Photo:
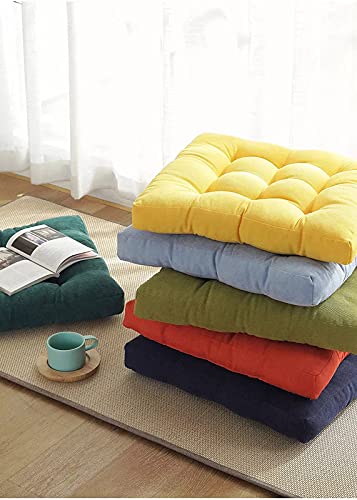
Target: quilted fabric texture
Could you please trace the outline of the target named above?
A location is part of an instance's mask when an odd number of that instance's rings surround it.
[[[121,288],[111,276],[103,259],[95,259],[78,263],[64,270],[58,278],[54,278],[37,284],[10,297],[0,291],[0,331],[3,331],[49,324],[96,319],[121,313],[124,306],[124,294]],[[33,224],[45,224],[65,234],[95,250],[95,245],[88,234],[85,224],[79,216],[62,216],[62,217],[47,219]],[[5,246],[9,238],[17,231],[27,226],[14,228],[0,231],[0,246]]]
[[[278,255],[243,244],[225,243],[194,235],[177,235],[161,234],[138,230],[131,226],[118,234],[118,255],[120,259],[139,264],[157,267],[167,267],[186,274],[203,278],[214,279],[238,289],[268,296],[276,300],[300,306],[315,306],[322,302],[335,292],[352,273],[357,265],[357,258],[349,265],[322,262],[303,257]]]
[[[345,264],[352,262],[357,252],[357,162],[335,154],[318,151],[296,151],[275,145],[245,140],[219,134],[203,134],[198,137],[181,152],[175,160],[162,170],[137,199],[133,207],[133,224],[135,228],[161,233],[196,234],[220,241],[245,243],[275,253],[302,255],[323,261]]]
[[[190,325],[222,332],[242,332],[268,339],[300,343],[357,354],[357,275],[356,271],[328,300],[313,308],[304,308],[283,303],[264,296],[238,290],[214,280],[206,280],[186,275],[170,269],[163,269],[138,288],[136,296],[135,314],[141,318],[179,325]]]
[[[231,371],[253,377],[290,392],[312,399],[317,399],[329,382],[340,364],[348,353],[323,349],[302,344],[272,341],[240,333],[221,333],[190,326],[179,326],[160,322],[141,319],[134,315],[134,300],[126,303],[123,325],[134,330],[149,339],[195,357],[204,359]]]
[[[309,400],[272,386],[258,380],[235,373],[203,360],[179,352],[140,336],[125,345],[125,363],[128,368],[148,377],[171,384],[192,394],[218,403],[243,417],[254,419],[283,434],[303,442],[308,442],[319,434],[357,395],[357,356],[350,355],[340,365],[330,383],[317,400]]]

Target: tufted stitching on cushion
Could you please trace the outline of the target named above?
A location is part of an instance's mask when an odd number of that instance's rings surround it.
[[[210,143],[197,143],[195,144],[200,144],[202,146],[208,145],[213,148],[217,150],[221,153],[227,158],[228,162],[232,163],[234,161],[232,157],[231,157],[222,149],[217,146]],[[196,157],[198,155],[197,154],[190,150],[189,145],[187,148],[180,152],[176,158],[177,159],[186,156],[192,155]],[[207,157],[203,157],[204,160]]]
[[[209,221],[203,222],[207,230],[195,232],[204,236],[225,241],[239,241],[259,246],[256,242],[252,242],[246,224],[244,231],[246,238],[241,237],[242,222],[254,222],[292,233],[299,232],[299,246],[294,252],[320,259],[320,252],[306,252],[303,248],[306,217],[328,207],[331,220],[331,233],[325,221],[319,232],[321,237],[347,245],[354,253],[356,244],[345,238],[346,234],[355,234],[357,229],[352,222],[349,230],[339,232],[334,230],[338,216],[344,225],[344,205],[357,214],[357,197],[355,202],[348,201],[352,195],[347,192],[346,201],[342,199],[339,207],[335,201],[339,194],[335,190],[345,186],[357,186],[353,179],[353,173],[357,171],[353,161],[331,153],[289,150],[272,145],[211,134],[205,134],[196,139],[160,174],[155,178],[156,186],[150,188],[154,196],[146,196],[145,190],[135,203],[133,211],[134,225],[140,229],[155,230],[155,225],[136,225],[136,209],[161,208],[155,201],[166,198],[163,196],[165,188],[173,201],[166,204],[164,208],[182,210],[184,217],[178,224],[189,228],[188,220],[193,222],[196,228],[200,213],[209,212],[226,216],[236,216],[237,224],[234,229],[230,220],[227,232],[220,222],[212,222],[223,227],[211,230]],[[182,205],[180,198],[180,191],[185,192],[183,181],[193,189],[192,199],[182,197]],[[279,248],[263,244],[260,248],[279,252]],[[224,234],[231,230],[231,239],[225,239],[214,234]],[[200,184],[203,174],[200,169],[209,171],[204,184]],[[227,204],[222,201],[222,193],[227,193]],[[352,177],[339,179],[334,176],[342,174]],[[166,232],[175,232],[175,221],[172,221],[172,229]],[[292,208],[286,214],[287,202]],[[175,182],[180,187],[175,194]],[[158,195],[161,189],[161,195],[155,199],[155,189]],[[171,177],[172,181],[167,182],[167,174]],[[231,194],[238,195],[235,202]],[[334,178],[337,184],[330,185]],[[189,212],[197,208],[194,215]],[[311,226],[314,233],[315,221]],[[217,199],[214,193],[221,193]],[[346,263],[346,256],[340,261]],[[327,190],[332,190],[330,196]],[[326,209],[324,216],[326,221]],[[284,251],[280,253],[292,253]]]
[[[289,180],[294,180],[305,183],[310,188],[314,190],[316,194],[316,196],[322,192],[326,189],[325,187],[328,182],[339,173],[342,171],[337,172],[329,176],[323,169],[318,166],[311,164],[314,167],[319,168],[323,172],[329,177],[326,181],[322,188],[318,190],[310,183],[304,179],[300,179],[297,177],[292,177],[284,179],[275,180],[275,175],[268,184],[260,177],[256,173],[247,171],[238,171],[242,173],[246,173],[250,175],[255,176],[261,180],[266,183],[266,189],[270,186],[278,182],[283,182]],[[212,182],[209,191],[212,192],[211,187],[213,184],[217,183],[217,180],[225,176],[236,172],[234,171],[227,173],[223,170],[222,175],[218,176],[216,180]],[[341,181],[343,182],[328,187],[327,189],[340,185],[349,184],[354,185],[349,181]],[[289,198],[279,197],[281,198],[276,197],[268,198],[272,200],[272,198],[290,201]],[[284,166],[277,170],[277,173],[281,171],[284,167],[292,165],[290,164],[285,164]],[[261,199],[265,192],[265,190],[263,190],[260,195],[256,199]],[[311,163],[307,162],[298,162],[301,163],[305,163],[308,165]],[[353,169],[348,171],[349,172],[356,170],[357,169]],[[233,162],[224,169],[226,170]],[[291,202],[297,206],[296,202]],[[230,192],[236,193],[236,191],[232,191]],[[254,199],[250,199],[250,201],[254,201]],[[240,192],[236,194],[241,194]]]
[[[240,239],[240,231],[242,223],[245,217],[245,215],[249,207],[249,204],[247,204],[242,213],[239,219],[237,227],[237,237],[239,241]],[[237,209],[238,211],[238,208]]]
[[[293,180],[305,183],[308,187],[314,190],[317,195],[326,189],[325,187],[328,182],[342,171],[337,172],[330,176],[322,169],[318,166],[311,164],[314,167],[319,168],[323,172],[329,177],[326,181],[322,188],[318,190],[309,182],[305,179],[301,179],[297,177],[290,177],[282,179],[275,180],[275,174],[272,178],[268,183],[258,175],[254,172],[244,171],[246,170],[233,171],[226,173],[225,171],[234,163],[232,162],[223,170],[221,175],[217,175],[217,177],[211,184],[207,191],[214,192],[211,188],[213,184],[217,183],[218,180],[225,176],[239,172],[254,176],[265,183],[267,188],[272,185],[278,182],[282,182],[286,181]],[[349,184],[353,185],[352,181],[343,181],[328,187],[333,187],[339,185]],[[184,180],[192,185],[199,194],[198,188],[191,182],[185,178]],[[287,164],[277,170],[277,174],[285,167],[292,165],[293,164]],[[301,163],[306,163],[307,166],[311,162],[298,162]],[[346,172],[356,171],[357,169],[352,169]],[[260,197],[266,191],[262,191]],[[211,166],[207,163],[204,163],[208,166]],[[236,193],[236,191],[232,191],[230,192]],[[273,163],[268,160],[270,164]],[[205,195],[205,192],[201,193]],[[285,197],[280,199],[286,199]]]

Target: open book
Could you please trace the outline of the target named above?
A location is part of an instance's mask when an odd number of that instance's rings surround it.
[[[51,277],[58,277],[61,271],[75,263],[82,261],[100,257],[92,249],[57,231],[46,225],[38,225],[26,229],[22,229],[12,236],[5,247],[0,247],[0,290],[10,295]]]

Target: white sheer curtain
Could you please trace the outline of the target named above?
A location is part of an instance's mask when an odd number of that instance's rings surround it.
[[[349,155],[357,155],[356,127],[357,105],[357,0],[71,0],[29,0],[20,5],[8,0],[0,0],[0,170],[20,171],[29,166],[33,183],[70,181],[73,197],[108,189],[119,202],[129,205],[160,168],[194,137],[205,130],[275,142],[294,147],[327,149]]]
[[[0,0],[0,172],[11,170],[24,169],[27,165],[27,154],[28,148],[25,107],[25,91],[23,74],[22,42],[20,25],[21,21],[21,11],[15,8],[16,4],[5,0]]]

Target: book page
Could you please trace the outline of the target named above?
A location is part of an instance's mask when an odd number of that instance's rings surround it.
[[[81,254],[86,254],[88,259],[88,252],[90,252],[92,259],[98,255],[90,248],[84,245],[56,230],[45,225],[39,225],[24,229],[15,234],[8,242],[7,247],[38,264],[45,267],[55,273],[59,271],[62,263],[71,257],[78,256],[79,261]]]
[[[6,248],[0,248],[0,288],[9,295],[14,293],[33,284],[53,276],[53,273]]]
[[[95,258],[99,258],[99,255],[94,253],[93,251],[88,251],[80,254],[74,255],[65,260],[60,266],[58,270],[59,274],[61,272],[68,267],[78,262],[84,261],[85,260],[89,260]]]

